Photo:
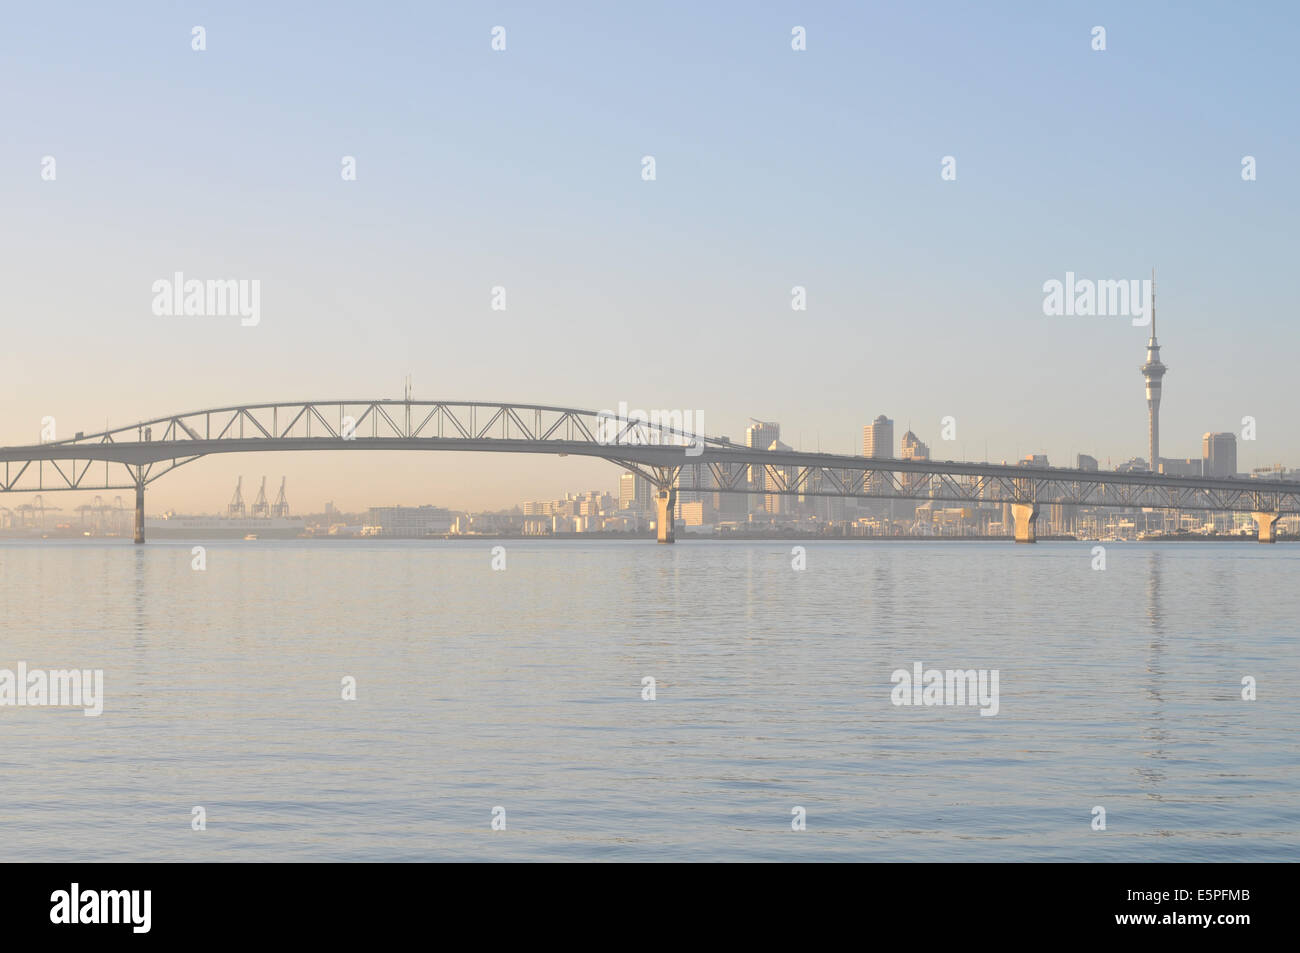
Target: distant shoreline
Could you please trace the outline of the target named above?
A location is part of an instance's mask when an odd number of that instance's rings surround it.
[[[235,535],[215,536],[193,535],[180,536],[146,535],[146,542],[223,541],[255,542],[268,541],[315,540],[340,543],[378,541],[434,541],[471,542],[487,540],[523,540],[532,541],[561,540],[631,540],[656,542],[654,533],[554,533],[543,535],[504,534],[436,535],[421,537],[313,535],[293,536],[267,536],[247,541]],[[784,533],[756,533],[713,535],[700,535],[678,532],[675,542],[684,543],[700,541],[769,541],[891,543],[917,542],[934,543],[1013,542],[1011,536],[863,536]],[[1037,542],[1071,542],[1104,544],[1257,542],[1256,535],[1190,535],[1154,537],[1140,540],[1107,540],[1060,535],[1043,535],[1036,538]],[[43,535],[0,533],[0,540],[25,540],[96,541],[111,540],[130,541],[130,536],[93,536],[54,534]],[[1277,543],[1296,542],[1297,538],[1278,536]]]

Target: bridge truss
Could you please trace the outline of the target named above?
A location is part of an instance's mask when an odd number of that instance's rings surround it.
[[[669,412],[627,417],[548,405],[408,400],[336,400],[238,405],[162,417],[97,433],[34,445],[0,448],[0,492],[96,491],[135,488],[140,511],[145,486],[178,468],[213,453],[283,451],[465,451],[577,455],[602,458],[641,475],[663,492],[724,492],[879,499],[928,499],[963,504],[1000,503],[1097,507],[1134,507],[1285,514],[1300,512],[1300,482],[1201,478],[948,461],[877,459],[847,455],[756,449],[689,432]]]

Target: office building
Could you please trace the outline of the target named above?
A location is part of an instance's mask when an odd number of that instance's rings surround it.
[[[764,470],[764,489],[771,491],[779,490],[794,485],[796,467],[771,467]],[[764,511],[770,515],[791,516],[795,510],[796,496],[773,493],[769,493],[764,498]],[[793,448],[776,439],[766,449],[776,452],[790,452]]]
[[[746,430],[746,446],[750,448],[765,449],[780,438],[780,423],[761,421],[755,418],[750,418],[754,423]],[[747,476],[748,484],[751,489],[762,490],[764,480],[762,466],[749,466]],[[747,511],[754,512],[762,509],[762,497],[752,494],[747,497]]]
[[[415,538],[449,533],[453,516],[447,509],[430,505],[411,507],[395,506],[369,508],[363,535],[378,535],[401,538]]]
[[[1202,451],[1203,472],[1205,477],[1218,478],[1234,476],[1237,470],[1236,434],[1230,433],[1207,433],[1203,435]]]
[[[639,513],[649,512],[653,509],[655,488],[648,480],[631,471],[627,471],[620,475],[618,509],[631,509]]]
[[[1200,477],[1203,472],[1203,461],[1197,458],[1175,459],[1161,459],[1160,468],[1160,473],[1164,475],[1188,477]]]
[[[917,438],[915,434],[909,430],[903,435],[900,445],[900,454],[902,459],[917,460],[930,460],[929,448]]]
[[[894,455],[894,422],[881,414],[871,423],[864,427],[863,436],[863,455],[868,458],[885,459],[892,459]]]

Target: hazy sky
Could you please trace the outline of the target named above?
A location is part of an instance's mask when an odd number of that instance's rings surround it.
[[[409,372],[418,397],[703,410],[708,431],[741,440],[749,415],[782,422],[782,440],[799,448],[860,452],[862,424],[882,412],[914,430],[942,458],[1009,459],[1036,450],[1065,465],[1081,450],[1115,462],[1147,452],[1141,365],[1147,331],[1120,317],[1044,317],[1042,283],[1056,277],[1143,278],[1156,266],[1165,377],[1161,448],[1165,457],[1200,456],[1200,434],[1258,418],[1258,441],[1239,443],[1240,468],[1300,461],[1295,378],[1295,269],[1300,149],[1295,102],[1300,8],[1288,3],[730,3],[376,4],[368,3],[13,3],[0,33],[0,266],[3,270],[0,444],[35,443],[43,415],[55,416],[60,436],[203,407],[257,401],[398,396]],[[242,472],[246,486],[285,474],[294,510],[426,502],[477,509],[617,484],[616,468],[592,461],[490,455],[344,453],[210,457],[150,487],[149,509],[217,510]],[[237,317],[158,317],[151,312],[152,283],[181,270],[187,277],[261,280],[261,324],[244,328]],[[942,416],[957,417],[958,440],[939,441]],[[791,310],[792,286],[807,287],[808,310]],[[655,156],[657,181],[642,181],[642,156]],[[507,311],[489,309],[496,285],[507,288]],[[793,26],[806,27],[807,51],[791,50]],[[941,159],[955,156],[957,180],[941,181]],[[340,176],[343,155],[356,157],[356,182]],[[192,26],[206,28],[206,51],[191,49]],[[1242,181],[1245,155],[1256,157],[1258,180]],[[495,25],[506,27],[506,51],[490,49]],[[1106,51],[1091,49],[1095,25],[1106,27]],[[41,179],[43,156],[56,159],[55,180]]]

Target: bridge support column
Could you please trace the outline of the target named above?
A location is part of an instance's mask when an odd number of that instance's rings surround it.
[[[145,543],[144,488],[144,482],[137,478],[135,493],[134,544],[141,544]]]
[[[1258,526],[1258,538],[1260,543],[1276,543],[1276,524],[1280,515],[1276,512],[1255,512],[1251,514]]]
[[[675,513],[676,487],[658,490],[656,498],[657,514],[657,538],[659,543],[675,543]]]
[[[1012,503],[1011,508],[1014,524],[1014,539],[1016,543],[1036,543],[1035,526],[1034,526],[1038,512],[1038,507],[1036,503]]]

